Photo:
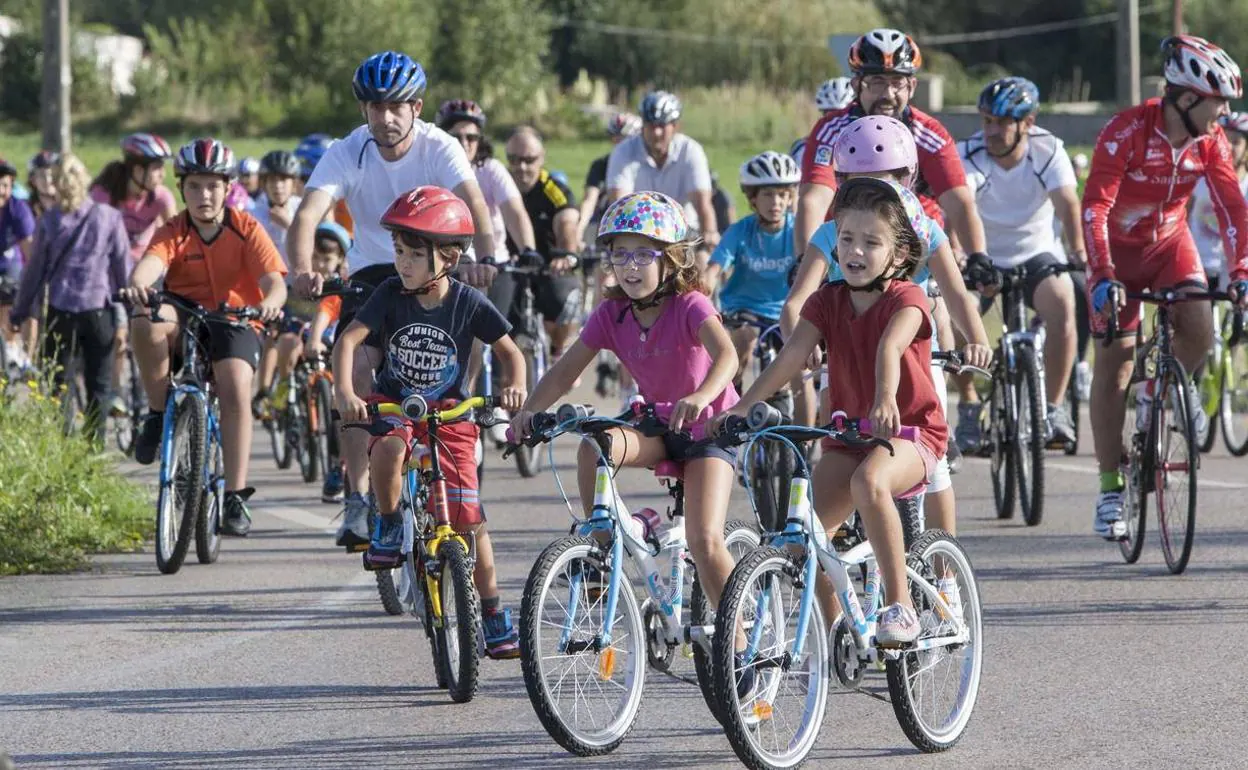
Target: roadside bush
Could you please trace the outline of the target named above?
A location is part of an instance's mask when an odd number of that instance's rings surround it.
[[[18,387],[18,396],[0,398],[0,575],[70,571],[83,566],[89,553],[138,549],[154,529],[153,505],[147,493],[138,485],[122,476],[113,457],[96,451],[89,441],[79,436],[66,437],[59,431],[61,418],[58,402],[46,395],[47,387],[34,382]]]

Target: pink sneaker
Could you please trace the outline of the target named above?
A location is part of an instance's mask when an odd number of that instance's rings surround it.
[[[878,647],[887,648],[902,647],[911,644],[917,640],[921,630],[918,620],[913,610],[909,607],[894,603],[884,608],[881,614],[876,634],[876,643]]]

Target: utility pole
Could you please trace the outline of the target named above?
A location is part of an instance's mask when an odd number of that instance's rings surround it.
[[[1173,0],[1172,7],[1172,34],[1177,36],[1183,34],[1183,0]]]
[[[44,51],[41,102],[41,121],[43,149],[59,152],[67,152],[71,150],[70,125],[70,97],[72,84],[69,24],[69,0],[43,0],[43,47]]]
[[[1117,98],[1120,108],[1138,104],[1141,100],[1140,57],[1139,40],[1139,0],[1116,0],[1119,18],[1117,26]]]

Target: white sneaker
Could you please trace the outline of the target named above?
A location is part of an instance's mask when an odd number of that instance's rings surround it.
[[[1077,396],[1079,401],[1085,403],[1090,402],[1090,396],[1092,380],[1092,374],[1090,364],[1085,361],[1081,361],[1076,364],[1075,375],[1075,387]]]
[[[509,423],[509,416],[507,412],[500,407],[496,407],[493,411],[492,416],[497,422],[488,429],[488,435],[491,441],[499,445],[505,444],[507,440],[506,434]]]
[[[1204,410],[1199,389],[1194,382],[1189,382],[1188,387],[1187,399],[1195,436],[1202,437],[1206,435],[1209,428],[1208,417]]]
[[[1094,530],[1096,534],[1110,541],[1118,541],[1126,538],[1126,525],[1122,518],[1124,507],[1123,492],[1117,491],[1101,492],[1098,497],[1094,522]]]
[[[1136,418],[1136,432],[1145,434],[1148,430],[1151,416],[1152,395],[1147,392],[1145,384],[1141,384],[1137,388],[1135,400]]]

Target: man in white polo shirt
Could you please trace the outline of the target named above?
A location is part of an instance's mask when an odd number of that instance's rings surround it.
[[[1076,265],[1084,262],[1084,244],[1079,219],[1080,208],[1073,166],[1061,140],[1034,124],[1040,95],[1036,86],[1025,78],[1007,77],[988,84],[979,97],[983,130],[957,145],[969,186],[974,193],[993,265],[1003,270],[1026,266],[1025,295],[1028,303],[1043,320],[1046,330],[1044,361],[1049,424],[1054,439],[1074,440],[1072,419],[1063,404],[1076,350],[1075,296],[1070,274],[1054,272],[1055,266],[1067,263],[1067,255],[1053,225],[1056,216],[1072,246],[1072,258]],[[962,404],[959,409],[959,423],[977,421],[979,404]]]
[[[609,155],[607,170],[608,202],[635,191],[658,191],[686,205],[691,225],[700,229],[704,248],[699,252],[703,261],[719,240],[719,229],[712,200],[713,190],[709,165],[703,148],[698,142],[678,131],[682,105],[676,95],[663,91],[652,91],[641,100],[640,111],[643,123],[642,132],[619,143]]]
[[[391,234],[380,225],[381,217],[396,198],[420,185],[435,185],[450,190],[467,203],[474,219],[477,264],[460,264],[458,278],[478,286],[489,284],[497,270],[487,263],[492,261],[494,241],[490,213],[466,153],[456,140],[440,129],[419,119],[426,79],[422,66],[401,52],[385,51],[366,58],[356,71],[351,85],[367,123],[329,147],[314,169],[288,235],[288,249],[296,292],[304,296],[320,292],[321,277],[310,269],[315,230],[337,200],[345,199],[355,223],[354,242],[347,255],[348,274],[353,282],[373,288],[396,274]],[[367,447],[368,434],[361,430],[345,431],[340,444],[352,490],[336,543],[349,548],[366,548],[370,540],[367,524],[368,504],[364,495],[369,487]],[[351,373],[334,372],[337,377],[352,376],[357,393],[364,395],[373,392],[373,370],[380,364],[381,342],[372,335],[366,341]],[[338,328],[346,328],[368,296],[344,297]]]

